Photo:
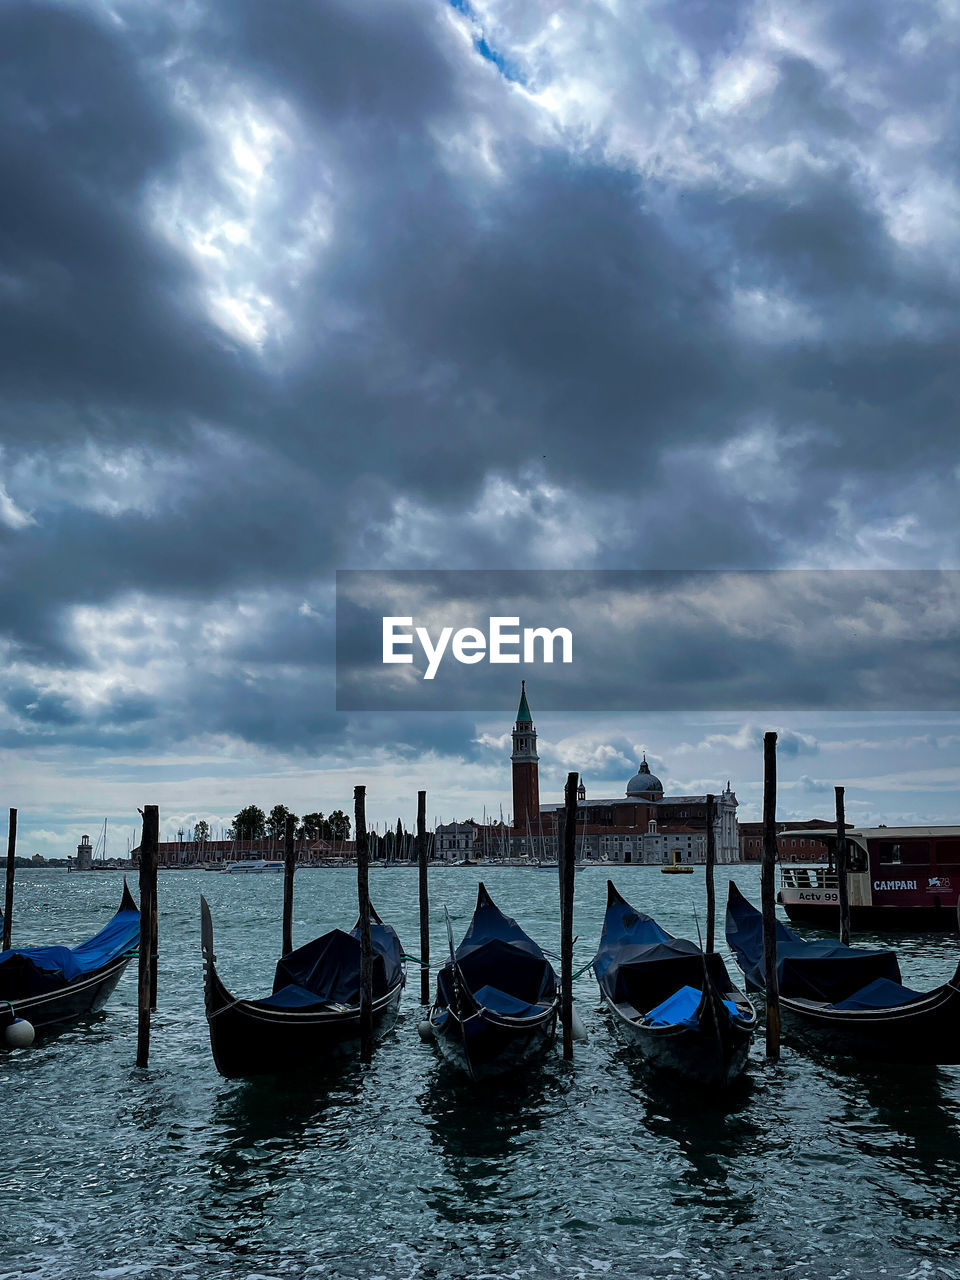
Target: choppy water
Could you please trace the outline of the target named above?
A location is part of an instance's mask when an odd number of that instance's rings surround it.
[[[960,1069],[866,1068],[786,1050],[780,1066],[766,1067],[758,1041],[747,1082],[722,1105],[652,1084],[616,1040],[598,1007],[592,974],[579,978],[575,994],[590,1037],[569,1068],[556,1056],[532,1079],[483,1090],[451,1080],[431,1045],[419,1041],[419,976],[411,972],[401,1020],[365,1070],[356,1066],[311,1091],[224,1081],[214,1072],[202,1007],[198,901],[201,888],[212,903],[221,973],[237,995],[269,991],[280,938],[281,877],[167,872],[160,881],[160,999],[149,1071],[135,1070],[135,975],[128,970],[104,1017],[20,1052],[0,1054],[0,1088],[6,1121],[0,1141],[0,1276],[71,1280],[75,1277],[257,1277],[458,1278],[687,1277],[699,1280],[730,1275],[960,1277]],[[119,902],[119,875],[19,874],[14,942],[78,941],[103,923]],[[623,894],[674,932],[694,935],[693,903],[703,919],[703,877],[662,877],[655,869],[625,868],[615,876]],[[494,898],[546,947],[557,948],[556,873],[500,869],[483,872]],[[295,939],[300,942],[356,918],[355,871],[302,871],[296,880]],[[372,901],[412,952],[418,949],[415,870],[395,869],[372,872]],[[443,947],[442,904],[448,904],[459,936],[473,908],[478,871],[451,868],[431,873],[434,953]],[[898,940],[907,985],[936,985],[953,966],[957,939],[923,935]],[[577,875],[576,962],[592,957],[606,899],[604,872],[592,869]],[[757,900],[757,869],[736,868],[735,878]]]

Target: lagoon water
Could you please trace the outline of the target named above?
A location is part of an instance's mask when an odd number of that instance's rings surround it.
[[[744,1085],[721,1104],[650,1080],[616,1039],[600,1011],[591,972],[577,979],[575,997],[589,1034],[570,1068],[556,1055],[530,1077],[482,1089],[451,1078],[431,1045],[419,1041],[419,974],[411,965],[401,1018],[365,1070],[353,1065],[312,1089],[224,1081],[214,1070],[203,1011],[199,931],[199,893],[212,902],[220,973],[236,995],[268,992],[279,947],[282,877],[163,871],[160,880],[160,976],[149,1070],[135,1070],[135,971],[129,968],[103,1017],[0,1059],[5,1121],[0,1146],[0,1279],[312,1277],[406,1280],[686,1277],[696,1280],[729,1276],[960,1278],[960,1068],[864,1067],[787,1048],[778,1067],[763,1064],[761,1033]],[[120,901],[120,875],[18,872],[14,943],[75,942],[99,928]],[[695,936],[694,906],[703,922],[703,873],[668,878],[652,868],[622,868],[614,876],[625,897],[673,932]],[[559,940],[556,872],[484,868],[483,876],[497,903],[551,950]],[[295,942],[356,921],[356,872],[347,869],[303,871],[296,877]],[[417,951],[416,870],[397,868],[371,872],[372,902],[412,953]],[[430,872],[434,958],[445,949],[442,905],[449,906],[458,939],[472,912],[480,871],[452,868]],[[895,940],[908,986],[934,985],[948,976],[959,949],[955,936],[914,935]],[[589,961],[599,936],[607,876],[593,867],[577,875],[575,965]],[[734,868],[734,878],[755,902],[760,894],[757,868]]]

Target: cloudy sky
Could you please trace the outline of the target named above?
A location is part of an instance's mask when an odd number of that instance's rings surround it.
[[[957,343],[960,288],[960,7],[955,0],[807,3],[456,0],[98,0],[0,5],[0,548],[0,750],[6,797],[21,809],[21,852],[64,853],[105,817],[129,834],[139,804],[158,802],[163,832],[205,817],[217,826],[245,803],[349,809],[354,782],[367,782],[373,821],[413,815],[417,786],[429,788],[431,816],[464,816],[510,803],[503,739],[515,705],[456,712],[337,713],[333,695],[335,569],[958,569]],[[960,819],[960,719],[936,708],[673,713],[632,695],[621,710],[540,715],[545,800],[570,766],[582,768],[592,795],[620,790],[644,747],[670,791],[704,790],[731,777],[747,817],[757,816],[760,733],[781,728],[784,816],[829,813],[834,782],[844,782],[857,820]]]

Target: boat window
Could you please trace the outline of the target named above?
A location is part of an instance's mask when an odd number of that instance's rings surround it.
[[[912,864],[929,864],[931,853],[930,841],[922,841],[911,841],[902,845],[902,862]]]
[[[960,840],[937,840],[935,857],[937,866],[951,866],[960,868]]]
[[[913,840],[902,843],[898,842],[882,841],[879,846],[879,859],[881,863],[904,864],[929,864],[930,856],[930,842],[925,840]]]

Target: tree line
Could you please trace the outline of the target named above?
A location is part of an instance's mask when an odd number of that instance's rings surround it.
[[[278,803],[267,815],[258,805],[248,805],[241,809],[235,816],[228,830],[228,838],[239,840],[258,840],[268,838],[283,841],[288,816],[293,817],[296,841],[310,841],[321,839],[332,841],[350,840],[351,828],[350,818],[339,808],[326,815],[321,812],[315,812],[299,817],[284,805]],[[209,824],[203,819],[195,824],[193,838],[198,843],[203,843],[210,838]]]

